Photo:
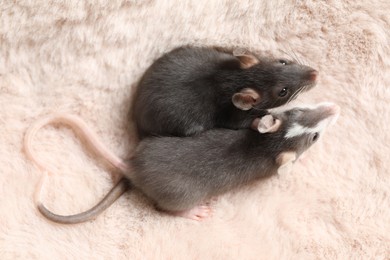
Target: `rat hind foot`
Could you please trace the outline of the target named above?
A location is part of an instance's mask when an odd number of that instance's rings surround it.
[[[170,212],[170,214],[175,215],[173,216],[178,216],[195,220],[200,221],[207,217],[211,216],[212,210],[209,204],[209,203],[205,204],[202,204],[195,207],[191,209],[183,211]]]

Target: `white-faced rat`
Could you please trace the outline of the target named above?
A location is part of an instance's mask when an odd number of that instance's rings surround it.
[[[121,168],[126,178],[122,178],[104,199],[92,209],[86,212],[69,216],[63,216],[52,213],[39,201],[37,206],[40,212],[46,217],[54,222],[70,224],[78,223],[93,219],[116,200],[128,187],[129,183],[140,190],[155,203],[157,208],[173,214],[195,219],[200,219],[208,215],[209,209],[205,203],[212,198],[261,178],[289,170],[293,162],[318,139],[327,126],[335,121],[339,113],[339,107],[331,103],[322,103],[315,106],[303,107],[297,107],[283,111],[274,112],[252,121],[252,127],[258,131],[247,129],[234,130],[226,129],[212,129],[195,136],[183,138],[177,137],[150,137],[142,140],[131,159],[125,163],[112,154],[96,139],[98,146],[96,150],[103,154],[110,154],[107,160]],[[26,136],[26,149],[34,161],[36,161],[31,145],[31,139],[39,128],[52,121],[57,121],[55,116],[48,119],[41,120]],[[78,124],[78,130],[84,131],[85,125],[80,125],[81,120],[74,116],[60,115],[61,120],[65,117],[70,125]]]
[[[171,51],[155,61],[142,77],[139,84],[135,95],[133,113],[140,137],[153,135],[160,136],[190,136],[214,128],[222,128],[237,129],[250,127],[254,118],[261,117],[266,114],[266,109],[280,106],[290,101],[302,92],[311,89],[316,83],[318,72],[312,68],[289,60],[255,56],[242,49],[237,49],[231,52],[222,51],[215,48],[197,47],[181,47]]]

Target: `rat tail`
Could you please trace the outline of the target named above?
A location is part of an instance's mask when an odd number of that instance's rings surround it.
[[[32,147],[32,140],[38,131],[45,126],[49,124],[58,123],[67,125],[84,138],[87,142],[97,153],[123,172],[128,170],[127,165],[118,157],[107,148],[99,139],[98,135],[90,129],[86,123],[77,116],[64,113],[54,114],[39,120],[27,130],[24,139],[24,149],[27,156],[38,168],[45,172],[42,176],[36,188],[34,195],[34,200],[40,212],[47,218],[53,221],[61,223],[80,223],[91,219],[109,206],[118,198],[122,195],[128,185],[125,179],[121,179],[115,186],[106,196],[103,200],[90,210],[83,213],[70,216],[60,216],[51,212],[45,207],[41,201],[41,193],[43,185],[48,175],[49,175],[55,171],[45,164],[43,159],[39,158]],[[68,218],[68,220],[64,220],[64,218]]]
[[[41,159],[37,157],[32,148],[32,139],[41,128],[49,124],[58,123],[67,125],[84,138],[87,142],[99,155],[103,157],[107,160],[114,166],[119,169],[123,171],[127,171],[127,165],[119,158],[106,147],[101,141],[96,133],[90,129],[88,125],[81,119],[77,116],[69,114],[63,113],[59,113],[41,119],[28,129],[25,135],[24,141],[24,145],[25,151],[30,160],[32,160],[37,166],[43,170],[49,169]]]
[[[47,209],[42,203],[38,203],[38,209],[43,216],[52,221],[57,223],[64,224],[76,224],[92,220],[102,213],[106,209],[109,207],[129,188],[130,184],[125,178],[122,178],[109,192],[99,203],[92,208],[84,212],[72,215],[65,216],[56,214]]]

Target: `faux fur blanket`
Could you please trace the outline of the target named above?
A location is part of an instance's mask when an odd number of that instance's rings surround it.
[[[4,0],[0,2],[0,202],[0,259],[390,259],[390,108],[390,4],[389,0],[367,1],[308,1],[284,0],[262,1],[220,1],[198,0],[191,1],[123,0],[16,1]],[[296,56],[320,71],[320,79],[316,88],[300,96],[296,103],[336,102],[342,109],[337,124],[331,127],[321,140],[309,150],[305,159],[296,163],[291,174],[276,176],[220,197],[215,203],[213,216],[201,222],[169,216],[155,211],[151,203],[136,191],[130,191],[94,221],[77,225],[56,225],[43,218],[33,205],[33,192],[42,173],[27,159],[21,146],[26,129],[37,119],[58,111],[74,113],[82,117],[117,155],[125,159],[135,146],[127,114],[130,107],[132,90],[148,66],[158,57],[173,48],[184,44],[246,47],[252,51],[267,52],[282,56]],[[50,209],[61,214],[77,213],[94,205],[111,187],[110,169],[88,151],[71,130],[65,127],[47,127],[40,132],[34,142],[34,149],[55,169],[44,188],[43,200]]]

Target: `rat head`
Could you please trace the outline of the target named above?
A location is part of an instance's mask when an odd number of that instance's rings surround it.
[[[244,50],[239,49],[232,52],[240,62],[240,65],[247,78],[251,79],[250,86],[233,95],[232,100],[233,104],[238,108],[242,110],[248,110],[252,108],[263,109],[267,109],[277,107],[285,104],[297,97],[301,93],[307,91],[316,85],[318,72],[312,68],[286,59],[280,59],[260,58],[248,53]]]
[[[292,164],[297,158],[320,138],[326,128],[337,120],[339,114],[340,108],[336,105],[332,103],[321,103],[315,106],[297,107],[280,112],[273,112],[263,117],[253,121],[252,128],[256,129],[261,133],[266,133],[270,134],[270,138],[274,139],[276,144],[275,146],[276,161],[279,166],[285,166],[288,164]]]

